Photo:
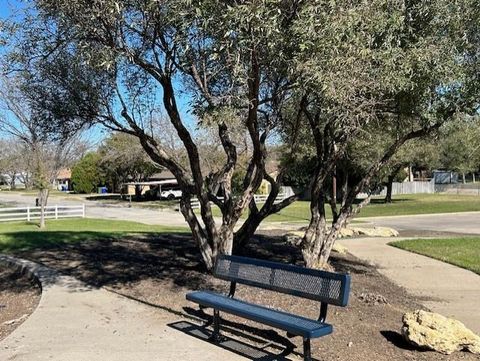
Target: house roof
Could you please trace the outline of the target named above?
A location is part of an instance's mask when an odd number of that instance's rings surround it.
[[[160,180],[171,179],[175,179],[175,177],[172,172],[168,171],[170,170],[165,169],[158,173],[156,173],[150,176],[149,179],[150,180]]]
[[[58,171],[57,179],[71,179],[71,169],[67,168],[65,168]]]
[[[176,180],[162,180],[160,181],[152,181],[138,182],[134,182],[124,183],[124,185],[140,186],[159,185],[166,185],[164,184],[174,185],[178,184]]]

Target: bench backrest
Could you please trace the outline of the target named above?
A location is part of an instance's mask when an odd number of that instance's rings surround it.
[[[227,256],[223,255],[218,257],[213,274],[218,278],[228,281],[235,282],[261,288],[310,299],[333,305],[346,306],[348,302],[350,283],[350,275],[329,272],[273,262],[237,256]]]

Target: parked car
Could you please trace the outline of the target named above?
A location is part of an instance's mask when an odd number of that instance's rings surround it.
[[[173,200],[181,197],[182,195],[182,191],[177,187],[162,187],[161,190],[160,194],[160,198],[163,199]]]

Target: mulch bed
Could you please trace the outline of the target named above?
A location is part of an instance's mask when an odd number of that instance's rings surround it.
[[[34,311],[38,304],[41,292],[40,287],[27,277],[19,272],[8,268],[0,267],[0,340],[5,338],[27,319],[30,314]]]
[[[195,306],[185,300],[185,295],[189,290],[212,289],[228,292],[228,285],[208,275],[201,263],[197,249],[190,237],[179,235],[162,235],[154,237],[142,236],[82,243],[44,250],[25,252],[17,255],[41,263],[82,280],[92,285],[105,288],[155,307],[170,314],[172,320],[201,320],[204,316]],[[312,351],[315,358],[327,361],[340,360],[346,361],[377,360],[479,360],[475,356],[463,352],[448,356],[415,350],[405,343],[400,335],[401,319],[404,312],[421,308],[419,301],[378,273],[375,268],[364,263],[352,256],[335,254],[331,259],[333,267],[339,272],[349,272],[352,277],[351,301],[347,308],[330,307],[327,322],[334,324],[334,334],[312,342]],[[319,303],[239,285],[236,294],[239,298],[304,315],[316,319],[319,312]],[[252,257],[296,264],[303,263],[298,249],[283,242],[279,232],[269,231],[257,236],[244,252]],[[225,314],[227,328],[247,336],[247,343],[251,343],[253,338],[273,341],[277,344],[285,345],[289,343],[284,333],[271,330],[267,327]],[[298,352],[302,351],[301,338],[293,338],[292,342],[298,346]]]

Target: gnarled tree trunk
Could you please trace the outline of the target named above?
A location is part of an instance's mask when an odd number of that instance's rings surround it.
[[[45,208],[47,205],[49,190],[48,188],[44,188],[39,190],[39,195],[38,195],[40,210],[40,219],[39,226],[42,230],[46,227],[45,216]]]

